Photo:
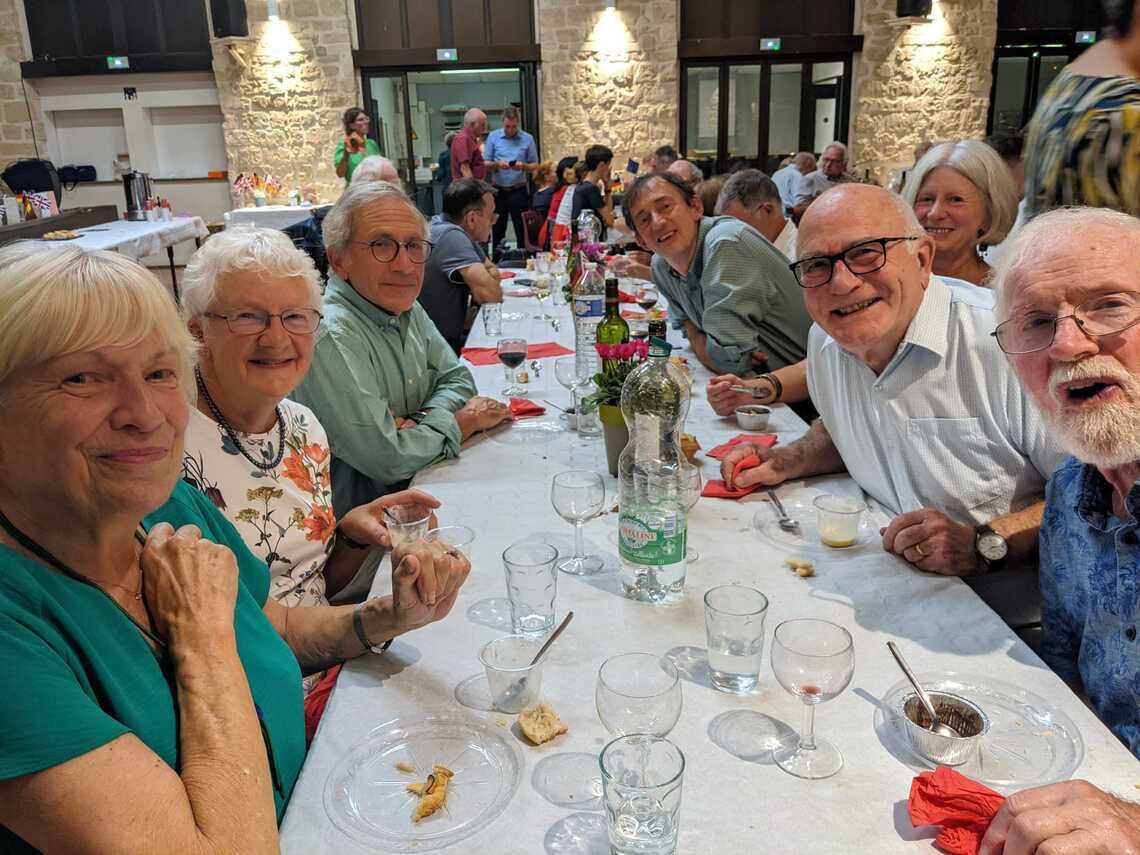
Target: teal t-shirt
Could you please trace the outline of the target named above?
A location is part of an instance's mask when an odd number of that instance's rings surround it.
[[[152,649],[132,622],[103,593],[0,545],[0,674],[4,675],[7,696],[0,708],[0,781],[29,774],[69,761],[130,731],[175,770],[180,768],[178,717],[173,676],[168,657]],[[230,522],[200,493],[180,480],[168,502],[142,521],[145,529],[164,521],[177,528],[188,523],[198,526],[205,538],[229,547],[238,558],[239,584],[234,620],[238,651],[270,745],[277,815],[280,820],[305,757],[302,677],[295,656],[261,611],[270,587],[267,566],[250,552]],[[0,827],[0,852],[29,850],[14,834]]]
[[[361,152],[349,153],[347,170],[344,177],[346,185],[350,182],[354,171],[361,161],[367,157],[381,154],[377,141],[367,136],[364,140],[364,148]],[[344,155],[345,147],[343,138],[337,145],[334,155],[333,164],[334,168],[340,163]]]

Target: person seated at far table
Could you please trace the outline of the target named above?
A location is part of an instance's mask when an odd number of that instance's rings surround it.
[[[400,184],[400,179],[394,164],[387,158],[380,155],[375,155],[364,158],[353,172],[350,183],[357,183],[363,181],[385,181],[398,185]]]
[[[847,148],[842,142],[836,141],[827,146],[819,159],[816,170],[802,176],[797,186],[792,213],[794,220],[798,223],[809,206],[824,192],[834,187],[851,180],[847,173]]]
[[[432,220],[429,236],[433,247],[425,267],[424,282],[418,301],[457,355],[465,342],[470,300],[473,295],[476,304],[501,303],[503,298],[499,272],[486,255],[485,247],[497,217],[493,188],[488,183],[472,178],[454,180],[443,195],[443,215]]]
[[[270,595],[270,573],[208,498],[180,480],[184,433],[194,392],[194,343],[164,287],[138,263],[111,252],[17,244],[0,249],[0,540],[0,667],[11,688],[0,711],[0,849],[6,852],[86,852],[277,853],[277,828],[305,757],[301,678],[447,615],[471,567],[462,555],[423,541],[394,550],[393,594],[355,607],[299,606],[287,609]]]
[[[697,358],[714,373],[750,371],[755,360],[763,358],[772,369],[803,360],[810,323],[798,285],[788,268],[786,259],[752,227],[732,217],[704,217],[700,201],[676,176],[666,173],[639,177],[626,193],[625,206],[639,244],[653,251],[652,279],[668,299],[672,326],[683,329]]]
[[[809,342],[807,379],[812,401],[821,415],[802,439],[768,451],[745,442],[723,460],[722,470],[730,486],[771,485],[814,475],[847,470],[862,489],[895,517],[883,533],[883,547],[925,571],[964,577],[1032,559],[1036,546],[1046,480],[1062,456],[990,334],[995,325],[992,292],[932,275],[934,243],[903,199],[885,189],[851,183],[825,193],[806,213],[799,227],[799,259],[793,266],[814,324]],[[752,453],[763,462],[733,478],[733,467]],[[1034,623],[1037,614],[1018,616],[998,602],[1013,626]],[[1010,608],[1027,608],[1023,591],[1016,591]],[[1018,575],[1002,574],[1005,584],[1026,583]]]
[[[531,208],[544,223],[551,212],[552,201],[557,189],[561,186],[561,178],[555,174],[555,166],[553,161],[543,161],[536,166],[533,173],[533,179],[536,189],[531,199]]]
[[[670,164],[665,171],[670,174],[674,175],[686,186],[695,192],[697,187],[704,179],[703,171],[689,160],[679,159]]]
[[[694,189],[694,193],[701,201],[704,214],[709,215],[715,211],[716,203],[725,180],[725,176],[716,175],[699,182]]]
[[[352,509],[338,521],[332,507],[329,443],[323,427],[311,410],[287,397],[306,375],[312,359],[314,334],[322,319],[320,280],[311,260],[281,231],[261,228],[230,229],[211,237],[189,260],[182,283],[181,304],[191,333],[199,343],[196,407],[191,409],[183,454],[183,479],[204,493],[230,519],[249,547],[270,568],[270,595],[285,606],[326,604],[357,575],[371,545],[390,546],[381,508],[393,504],[421,504],[428,510],[439,503],[422,493],[396,493]]]
[[[750,225],[770,242],[790,261],[795,261],[795,245],[797,229],[794,223],[784,215],[779,188],[767,175],[757,169],[744,169],[729,176],[722,187],[715,206],[715,215],[734,217]]]
[[[1057,209],[1033,220],[1013,240],[994,275],[1001,318],[995,334],[1024,388],[1039,408],[1046,425],[1072,455],[1050,478],[1041,530],[1042,659],[1081,695],[1107,727],[1140,759],[1140,649],[1136,639],[1140,610],[1140,537],[1140,220],[1108,209]],[[1034,852],[1099,853],[1140,852],[1140,805],[1103,792],[1085,781],[1068,781],[1011,794],[987,831],[979,851],[984,855],[1027,855]]]
[[[324,320],[317,331],[312,366],[292,398],[312,409],[328,433],[332,454],[333,508],[338,518],[358,506],[402,487],[417,471],[438,460],[458,456],[460,441],[509,418],[509,409],[500,402],[476,396],[475,382],[417,300],[423,284],[424,267],[432,250],[426,221],[402,189],[382,181],[349,186],[323,220],[323,231],[331,269],[323,302]]]
[[[802,177],[815,171],[817,167],[815,155],[809,152],[799,152],[773,173],[771,178],[778,188],[783,208],[784,214],[790,214],[795,203],[795,196]]]
[[[611,149],[603,145],[593,145],[586,149],[585,162],[586,172],[572,192],[571,224],[577,223],[579,215],[585,210],[593,212],[601,222],[602,234],[597,235],[600,241],[604,236],[604,230],[614,226],[614,212],[610,181],[613,153]]]
[[[549,249],[555,240],[566,239],[570,233],[569,225],[573,202],[574,188],[578,181],[576,167],[579,161],[575,156],[569,156],[560,160],[556,167],[558,182],[550,199],[547,216],[539,234],[539,246]],[[559,237],[554,236],[560,222],[562,229]]]

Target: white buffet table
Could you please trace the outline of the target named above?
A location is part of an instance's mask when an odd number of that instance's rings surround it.
[[[269,205],[240,208],[224,213],[225,228],[250,225],[281,230],[306,220],[319,210],[326,210],[332,207],[330,203],[309,206],[279,205]]]
[[[474,527],[473,571],[451,616],[397,640],[388,652],[347,663],[320,725],[282,825],[282,851],[296,854],[383,851],[382,847],[360,848],[330,823],[322,800],[329,772],[372,728],[396,716],[421,717],[430,712],[470,715],[516,740],[525,762],[520,785],[502,816],[448,852],[501,854],[608,853],[602,812],[559,807],[540,795],[535,767],[542,759],[564,752],[598,753],[609,738],[594,709],[597,666],[610,655],[636,650],[670,655],[685,673],[683,714],[671,736],[687,757],[678,853],[931,853],[935,829],[911,829],[904,806],[915,771],[891,753],[875,733],[876,707],[901,676],[884,644],[896,638],[917,671],[962,671],[1014,684],[1048,699],[1076,722],[1086,750],[1074,775],[1133,798],[1140,781],[1140,764],[1038,658],[960,580],[920,574],[900,559],[884,554],[877,542],[818,562],[817,576],[803,580],[780,565],[787,553],[764,544],[750,528],[751,516],[770,507],[759,493],[738,502],[701,498],[690,517],[690,542],[701,555],[688,569],[687,596],[680,606],[662,607],[630,602],[617,593],[616,515],[611,513],[586,525],[587,546],[606,557],[607,573],[588,579],[559,575],[556,617],[573,608],[576,617],[545,663],[542,692],[569,726],[569,733],[537,749],[514,734],[513,716],[464,708],[457,700],[456,686],[481,672],[478,648],[504,632],[505,587],[500,555],[507,545],[529,535],[544,535],[562,550],[572,547],[572,530],[550,508],[551,475],[569,468],[606,469],[602,440],[584,441],[567,431],[542,444],[512,428],[468,442],[459,458],[421,472],[415,484],[441,499],[440,521]],[[855,637],[856,670],[849,689],[817,710],[816,730],[841,748],[846,766],[830,780],[804,781],[786,774],[770,761],[772,735],[800,726],[803,705],[776,684],[766,657],[775,624],[794,617],[817,617],[839,622]],[[758,692],[742,697],[716,692],[707,683],[702,595],[709,587],[734,581],[756,586],[770,597],[764,667]],[[714,416],[701,392],[709,373],[699,368],[687,428],[706,449],[739,433],[734,423]],[[504,333],[573,345],[568,311],[560,306],[561,332],[535,320],[504,324]],[[554,378],[553,360],[547,360],[530,397],[566,404],[568,396]],[[482,393],[498,396],[504,385],[504,369],[496,365],[472,369]],[[772,427],[786,443],[806,428],[790,410],[775,408]],[[814,480],[831,491],[858,491],[848,477]],[[803,497],[809,488],[798,482],[779,488],[785,501]],[[700,456],[704,477],[717,477],[716,461]],[[506,309],[535,310],[535,300],[510,300]],[[469,344],[489,345],[478,320]],[[386,585],[386,568],[381,569],[376,590]]]

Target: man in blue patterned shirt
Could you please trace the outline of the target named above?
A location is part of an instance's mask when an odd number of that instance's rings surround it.
[[[1037,218],[1020,232],[998,268],[999,316],[1006,318],[994,333],[1048,426],[1074,456],[1057,468],[1049,482],[1041,530],[1040,567],[1045,661],[1084,697],[1106,726],[1140,758],[1140,648],[1136,639],[1140,615],[1140,287],[1140,220],[1115,211],[1079,209],[1060,209]],[[995,820],[980,851],[986,855],[1002,852],[1140,852],[1140,806],[1116,799],[1083,782],[1066,782],[1016,794]]]

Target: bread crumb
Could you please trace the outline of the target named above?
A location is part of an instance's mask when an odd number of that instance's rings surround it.
[[[518,719],[519,726],[525,736],[535,745],[539,745],[551,740],[561,734],[568,732],[568,728],[560,719],[552,707],[545,702],[520,712]]]
[[[416,772],[416,768],[412,765],[404,761],[396,762],[396,769],[401,772],[411,774]]]
[[[421,820],[431,815],[444,806],[450,778],[455,774],[449,769],[438,765],[433,767],[433,772],[428,777],[425,783],[415,783],[407,785],[407,790],[420,797],[413,816],[413,821],[417,823]]]
[[[796,557],[785,558],[783,564],[794,571],[802,578],[806,578],[814,576],[815,570],[814,564],[812,561]]]

